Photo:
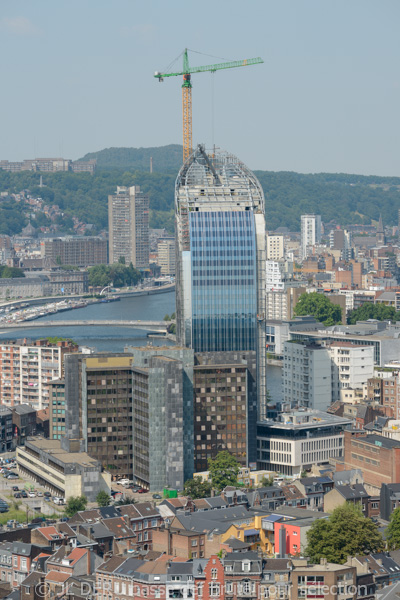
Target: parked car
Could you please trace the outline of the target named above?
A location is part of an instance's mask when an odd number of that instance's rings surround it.
[[[19,479],[19,476],[16,474],[12,473],[7,476],[8,481],[9,480],[12,480]]]
[[[22,496],[20,492],[15,492],[14,494],[14,498],[22,498]]]
[[[152,498],[155,499],[160,499],[162,498],[160,494],[155,493],[155,494],[152,495]]]
[[[24,490],[22,490],[21,493],[22,498],[28,498],[28,495],[26,491]]]
[[[36,492],[34,491],[30,491],[28,494],[29,497],[32,498],[36,497]]]
[[[43,497],[43,492],[39,491],[37,493],[38,498],[39,497]]]
[[[12,486],[12,490],[15,492],[16,492],[20,491],[18,486]]]
[[[147,491],[146,489],[142,488],[141,488],[136,491],[141,494],[143,493],[146,493]]]
[[[119,480],[117,483],[125,487],[126,487],[133,483],[132,481],[126,478]]]
[[[62,505],[66,502],[64,502],[64,498],[60,497],[53,497],[53,500],[54,504],[58,505]]]
[[[51,495],[51,492],[47,491],[44,492],[44,497],[49,497],[50,499]]]
[[[44,499],[44,501],[49,502],[50,502],[51,498],[47,496],[45,496]]]

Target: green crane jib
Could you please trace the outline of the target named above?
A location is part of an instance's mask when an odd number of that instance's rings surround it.
[[[248,66],[259,64],[265,62],[260,58],[254,58],[228,62],[214,64],[205,66],[193,67],[189,67],[188,52],[186,48],[183,54],[183,68],[182,72],[172,73],[162,73],[157,71],[154,75],[161,83],[165,77],[179,76],[183,76],[182,92],[183,110],[183,157],[184,161],[189,157],[192,151],[192,96],[191,91],[192,87],[191,80],[191,74],[203,72],[214,72],[218,70],[225,69]]]

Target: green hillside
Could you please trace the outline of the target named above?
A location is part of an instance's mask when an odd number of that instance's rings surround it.
[[[150,196],[150,226],[154,228],[166,227],[169,231],[173,231],[174,214],[173,210],[175,178],[181,163],[181,146],[176,145],[157,148],[138,149],[120,148],[104,150],[99,153],[87,154],[85,158],[98,157],[98,168],[93,176],[87,173],[66,173],[42,174],[45,187],[38,188],[40,173],[28,172],[12,173],[0,170],[0,192],[18,192],[26,188],[50,204],[58,204],[65,214],[61,224],[66,232],[71,226],[71,217],[76,216],[84,222],[93,223],[98,231],[107,227],[107,197],[116,190],[117,185],[124,186],[138,185]],[[287,227],[293,231],[300,231],[300,214],[313,213],[321,214],[324,223],[335,221],[343,226],[358,223],[370,224],[372,220],[378,220],[380,212],[386,225],[398,224],[398,211],[400,207],[400,178],[350,175],[346,174],[302,174],[287,172],[255,171],[265,193],[267,229],[273,230],[279,227]],[[20,205],[5,199],[0,202],[0,233],[17,233],[27,221]],[[153,156],[154,173],[149,173],[149,156]],[[162,172],[161,168],[173,163],[174,167]]]
[[[97,159],[97,167],[110,169],[135,170],[150,172],[150,158],[153,158],[153,173],[164,172],[178,171],[182,163],[182,146],[172,144],[167,146],[151,148],[109,148],[87,154],[79,160],[83,161],[91,159]]]

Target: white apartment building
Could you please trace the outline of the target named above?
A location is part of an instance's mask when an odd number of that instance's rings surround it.
[[[305,259],[310,252],[311,248],[320,242],[321,238],[321,215],[309,214],[307,215],[301,215],[301,259]]]
[[[344,341],[342,342],[334,342],[330,345],[329,350],[332,362],[332,401],[340,400],[340,391],[347,388],[354,389],[360,389],[366,384],[368,379],[374,377],[374,350],[372,346],[363,346]]]
[[[276,261],[284,258],[284,235],[272,235],[268,234],[266,237],[266,253],[267,261],[271,260]]]
[[[352,420],[335,416],[321,411],[301,410],[281,413],[277,420],[268,420],[258,423],[257,432],[257,467],[278,472],[287,475],[300,475],[302,471],[318,464],[328,463],[330,458],[344,456],[344,430],[352,425]]]
[[[332,401],[331,355],[326,347],[289,341],[284,343],[283,366],[283,402],[289,402],[292,406],[296,406],[325,411],[330,405]]]
[[[63,371],[63,360],[64,354],[78,351],[78,346],[72,344],[68,341],[61,341],[54,344],[46,340],[28,341],[20,342],[5,342],[0,345],[0,399],[2,405],[9,407],[19,404],[28,404],[37,411],[49,407],[49,391],[48,384],[51,380],[61,378]]]
[[[285,287],[283,273],[282,275],[283,264],[277,261],[271,260],[266,260],[266,291],[283,291]]]

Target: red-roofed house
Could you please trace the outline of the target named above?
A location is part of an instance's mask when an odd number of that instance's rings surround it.
[[[31,535],[31,542],[39,545],[50,546],[53,551],[57,548],[66,543],[66,539],[64,535],[57,530],[54,526],[50,526],[46,527],[40,527],[32,530]]]
[[[91,568],[90,551],[86,548],[76,548],[71,551],[68,546],[62,546],[47,562],[47,571],[54,571],[71,575],[69,576],[87,575],[91,574]]]

